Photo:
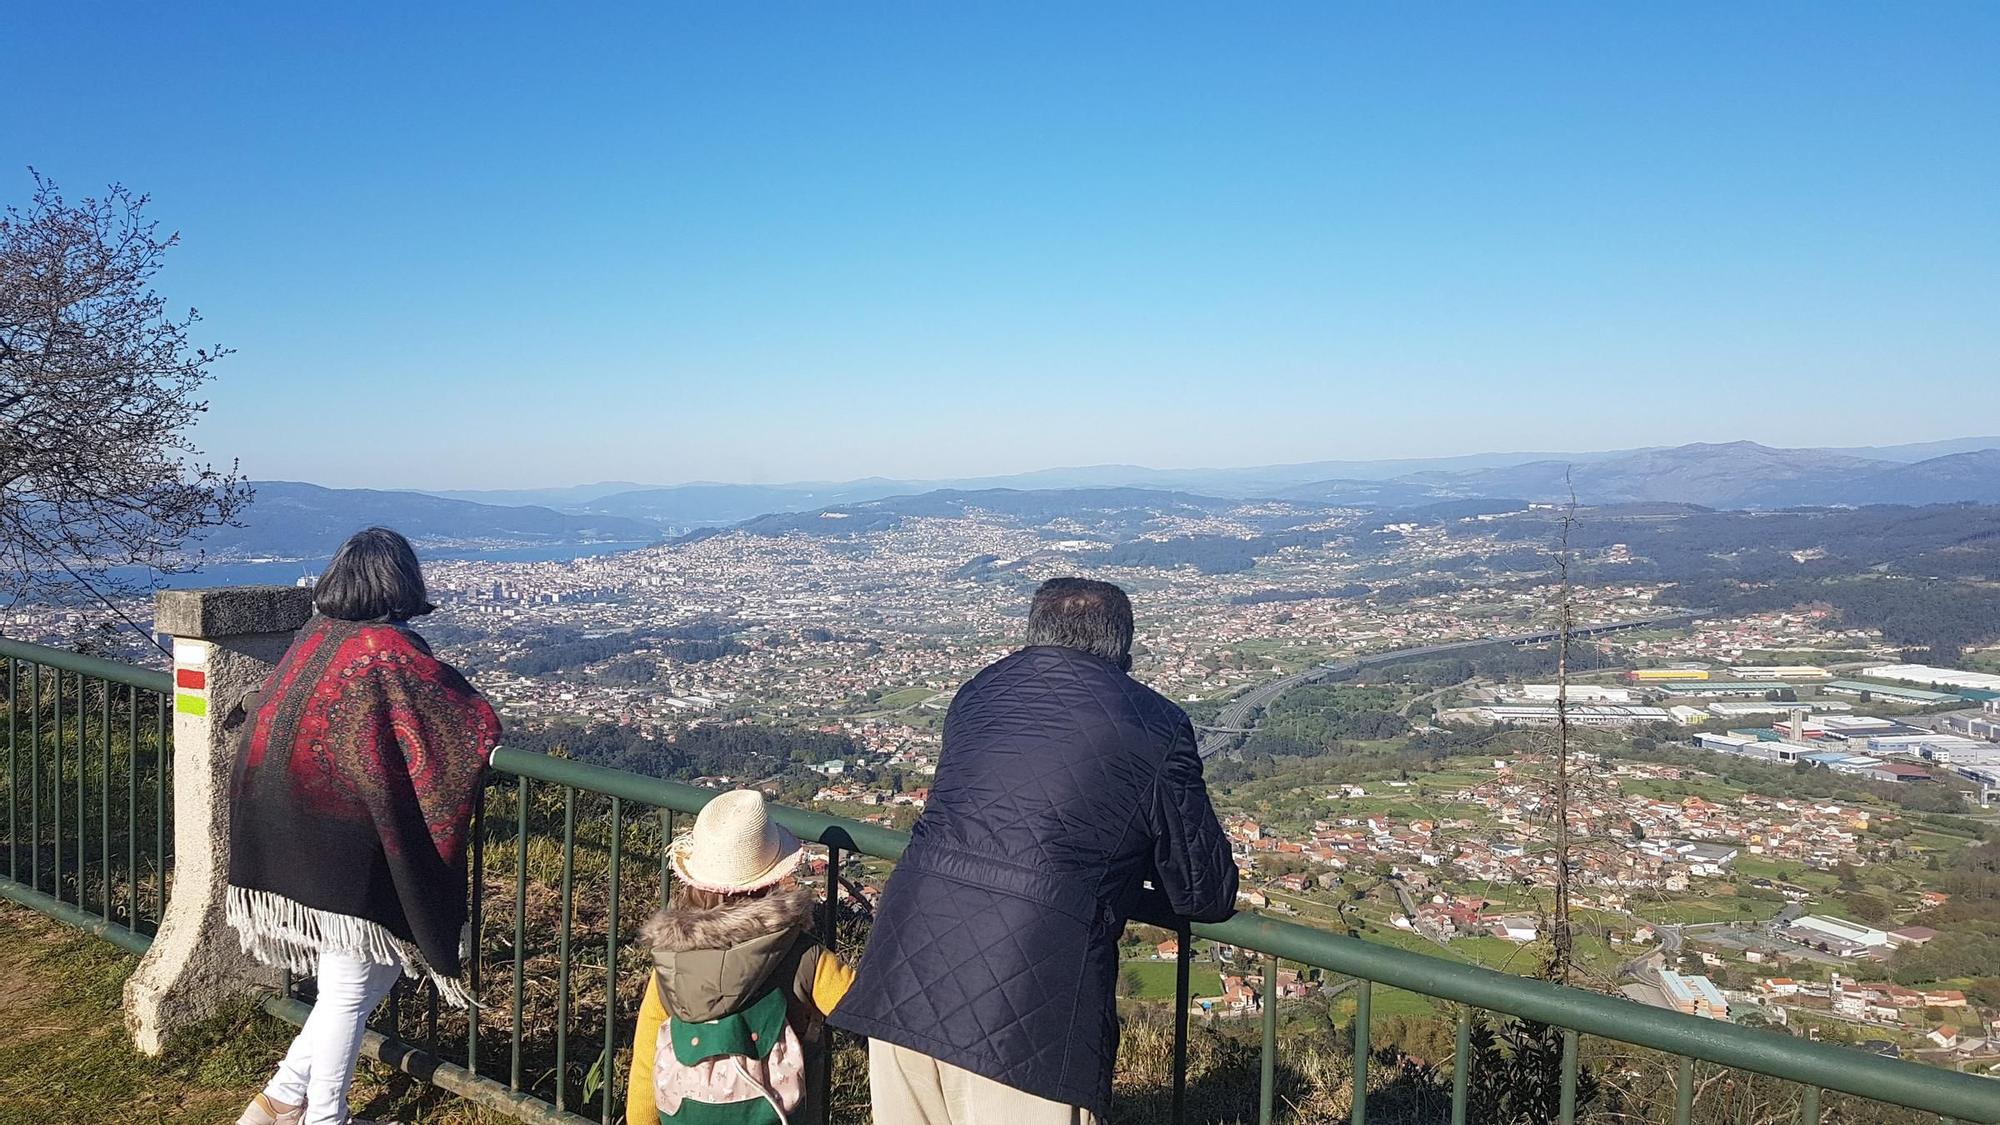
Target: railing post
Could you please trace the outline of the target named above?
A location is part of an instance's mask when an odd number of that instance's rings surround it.
[[[173,637],[176,684],[173,725],[173,868],[170,894],[153,944],[125,987],[126,1029],[142,1053],[158,1054],[173,1033],[207,1016],[231,998],[278,984],[277,973],[246,958],[225,919],[229,839],[228,788],[236,730],[230,716],[245,695],[262,687],[273,665],[311,613],[311,591],[293,587],[264,586],[166,591],[156,596],[156,629]]]
[[[1260,996],[1262,1036],[1260,1050],[1259,1125],[1271,1125],[1274,1114],[1276,1042],[1278,1008],[1277,959],[1267,953],[1263,958],[1262,975],[1262,992]]]
[[[1185,1115],[1190,1008],[1192,1003],[1190,974],[1194,939],[1186,921],[1180,920],[1177,930],[1176,980],[1172,1063],[1173,1077],[1170,1115],[1171,1125],[1184,1125]]]
[[[1373,981],[1363,978],[1357,980],[1356,1013],[1354,1027],[1353,1066],[1351,1079],[1353,1090],[1350,1117],[1351,1125],[1365,1125],[1367,1119],[1368,1067],[1371,1050],[1371,1010]]]
[[[1466,1125],[1467,1120],[1471,1066],[1471,1008],[1462,1006],[1458,1009],[1452,1083],[1451,1125]]]
[[[839,921],[839,869],[842,859],[842,848],[836,844],[828,846],[828,860],[822,921],[826,951],[838,955]],[[823,1037],[820,1061],[811,1077],[815,1087],[811,1095],[817,1107],[819,1125],[831,1125],[833,1118],[832,1096],[834,1059],[832,1049],[833,1028],[827,1027],[822,1030]]]

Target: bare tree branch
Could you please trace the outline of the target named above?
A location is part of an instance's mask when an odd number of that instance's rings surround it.
[[[31,170],[36,188],[29,204],[0,212],[0,601],[99,602],[150,584],[119,573],[184,570],[187,544],[209,528],[231,522],[251,497],[236,465],[222,471],[204,462],[187,435],[207,406],[197,395],[228,350],[190,344],[199,313],[171,314],[151,282],[177,239],[144,215],[149,198],[113,184],[102,197],[69,202],[54,183]]]

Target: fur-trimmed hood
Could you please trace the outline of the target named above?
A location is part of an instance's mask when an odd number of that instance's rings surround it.
[[[725,902],[713,908],[700,910],[667,909],[655,913],[642,930],[641,938],[652,951],[664,1001],[672,1017],[689,1022],[705,1022],[733,1013],[761,995],[778,972],[797,973],[801,955],[811,944],[809,932],[815,895],[810,889],[801,888]]]
[[[702,910],[667,909],[656,912],[641,930],[641,940],[655,952],[724,948],[785,929],[809,926],[815,894],[809,888],[795,888],[755,897],[730,899],[713,908]]]

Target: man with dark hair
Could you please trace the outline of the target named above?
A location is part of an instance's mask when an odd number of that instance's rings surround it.
[[[1134,622],[1126,593],[1110,583],[1061,577],[1044,583],[1033,598],[1026,647],[979,672],[956,696],[946,719],[943,749],[925,810],[882,898],[854,987],[829,1018],[834,1025],[871,1038],[871,1085],[875,1125],[1093,1125],[1108,1115],[1118,1033],[1115,999],[1117,947],[1126,919],[1142,907],[1210,922],[1229,916],[1236,896],[1238,871],[1204,787],[1192,726],[1181,708],[1128,676]]]
[[[1131,670],[1130,649],[1134,632],[1132,608],[1124,590],[1110,583],[1073,577],[1050,579],[1038,588],[1030,608],[1026,639],[1028,646],[1055,646],[1079,649],[1115,663],[1122,672]]]

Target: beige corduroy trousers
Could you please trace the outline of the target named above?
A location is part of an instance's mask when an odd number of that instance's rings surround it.
[[[878,1040],[870,1040],[870,1078],[874,1125],[1097,1125],[1097,1117],[1084,1109],[1037,1097],[915,1051]]]

